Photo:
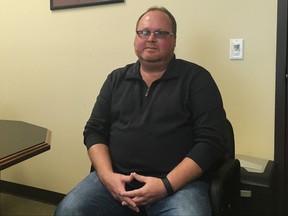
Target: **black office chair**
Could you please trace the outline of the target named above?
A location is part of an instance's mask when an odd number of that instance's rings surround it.
[[[235,159],[235,145],[233,128],[229,120],[227,120],[228,153],[225,155],[225,159],[220,166],[212,180],[210,187],[210,199],[212,210],[212,216],[220,216],[233,215],[237,214],[237,210],[240,197],[240,163],[238,159]]]

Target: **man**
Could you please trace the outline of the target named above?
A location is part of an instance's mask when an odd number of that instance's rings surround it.
[[[84,137],[84,142],[95,171],[90,173],[76,188],[69,193],[56,210],[56,215],[135,215],[139,212],[144,212],[148,215],[211,215],[211,210],[208,192],[210,179],[215,169],[215,165],[223,156],[225,152],[225,130],[226,118],[221,96],[215,83],[209,73],[203,68],[195,64],[175,58],[174,51],[176,44],[176,22],[172,14],[164,8],[153,7],[147,10],[139,19],[136,26],[136,33],[134,45],[138,61],[125,67],[117,69],[110,74],[104,84],[97,99],[90,118],[85,126]]]

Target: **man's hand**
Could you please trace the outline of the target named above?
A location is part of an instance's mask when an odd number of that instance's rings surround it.
[[[101,179],[102,182],[113,197],[115,199],[119,201],[122,205],[126,205],[127,206],[131,209],[137,212],[139,212],[139,207],[138,209],[137,204],[131,197],[127,196],[123,196],[122,194],[125,194],[126,190],[125,187],[126,183],[127,183],[131,182],[134,178],[135,177],[131,174],[127,176],[128,175],[124,175],[115,173],[110,173],[109,175],[105,175],[105,177]]]
[[[142,182],[146,184],[141,188],[130,191],[123,191],[121,194],[122,197],[126,197],[129,201],[130,198],[134,204],[135,203],[137,206],[141,206],[148,205],[154,203],[168,195],[167,194],[167,192],[165,188],[161,179],[160,178],[143,176],[136,173],[132,173],[131,175],[132,177],[140,182]],[[122,202],[122,205],[126,205],[130,207],[130,204],[127,202]]]

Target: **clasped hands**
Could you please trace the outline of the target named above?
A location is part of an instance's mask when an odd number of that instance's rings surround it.
[[[105,177],[103,182],[106,187],[112,195],[114,199],[118,200],[124,206],[128,207],[134,211],[139,212],[139,207],[142,206],[151,204],[167,196],[167,192],[165,188],[161,179],[160,178],[143,176],[136,173],[132,173],[129,175],[125,175],[114,173],[110,175]],[[140,182],[144,183],[144,186],[138,189],[127,191],[126,192],[125,185],[134,180],[136,180]]]

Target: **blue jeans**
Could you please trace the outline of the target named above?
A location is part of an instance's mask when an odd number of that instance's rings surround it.
[[[139,213],[134,212],[127,207],[123,206],[111,196],[99,179],[96,172],[92,172],[83,180],[64,198],[55,211],[55,216],[123,216],[140,216],[145,211],[147,216],[194,216],[201,216],[199,215],[207,216],[211,215],[210,199],[208,194],[209,186],[208,184],[200,181],[195,181],[187,185],[172,195],[165,198],[151,205],[143,207]]]

